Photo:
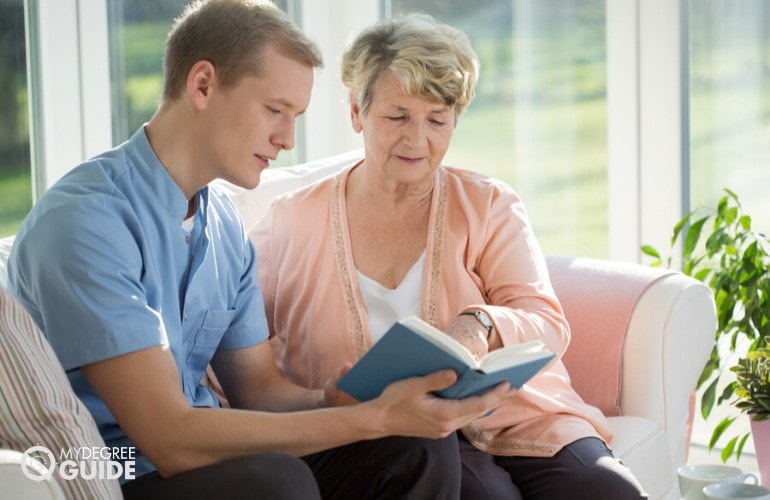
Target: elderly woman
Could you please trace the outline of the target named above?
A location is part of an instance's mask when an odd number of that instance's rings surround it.
[[[395,321],[416,314],[481,355],[502,346],[538,339],[560,358],[569,344],[570,330],[550,283],[543,254],[529,224],[523,202],[509,186],[480,174],[441,165],[460,114],[473,98],[478,72],[477,58],[464,33],[421,14],[381,22],[363,31],[344,52],[341,77],[349,92],[351,125],[364,139],[364,158],[330,179],[276,200],[264,219],[250,231],[259,256],[259,272],[275,354],[288,379],[311,388],[321,388],[340,366],[357,361]],[[602,413],[583,402],[570,385],[564,365],[559,360],[512,395],[497,411],[463,428],[458,440],[463,465],[462,490],[465,499],[502,498],[646,498],[637,480],[610,452],[611,435]]]

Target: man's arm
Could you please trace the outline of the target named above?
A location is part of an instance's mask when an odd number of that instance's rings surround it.
[[[264,342],[254,346],[240,349],[218,349],[211,362],[212,367],[231,407],[236,408],[277,412],[285,412],[320,408],[329,405],[325,404],[323,391],[306,389],[291,383],[285,379],[276,367],[271,349],[265,348],[270,342]]]
[[[192,408],[184,397],[172,353],[165,347],[152,347],[91,364],[82,367],[85,376],[126,433],[164,477],[232,458],[262,451],[282,451],[300,456],[357,441],[396,435],[434,438],[443,437],[497,407],[505,397],[507,383],[481,396],[460,400],[443,400],[429,394],[452,384],[457,377],[452,371],[444,371],[391,384],[378,399],[356,405],[286,413],[271,413],[253,410]],[[271,391],[278,375],[268,343],[264,342],[236,355],[238,367],[249,366],[240,382],[250,380],[256,389],[240,396],[239,404],[262,408],[276,405],[276,393]],[[230,386],[234,380],[227,375],[225,385]],[[278,405],[287,403],[279,398]]]

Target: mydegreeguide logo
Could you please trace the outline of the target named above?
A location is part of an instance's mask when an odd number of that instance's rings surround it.
[[[57,463],[56,456],[50,449],[44,446],[37,445],[31,447],[24,452],[21,462],[21,468],[24,475],[34,481],[41,481],[49,479],[56,473],[64,480],[71,480],[76,478],[89,479],[116,479],[123,478],[127,480],[135,479],[135,447],[81,447],[63,448],[59,450],[59,462]]]

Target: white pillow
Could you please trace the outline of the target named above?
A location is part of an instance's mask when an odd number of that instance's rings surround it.
[[[352,165],[364,157],[363,149],[357,149],[333,156],[289,167],[281,167],[267,170],[262,173],[260,185],[251,190],[244,189],[222,180],[217,180],[212,183],[227,194],[239,211],[244,222],[244,226],[248,230],[264,216],[271,201],[278,196],[306,186],[316,181],[335,174],[344,168]]]
[[[7,289],[7,263],[8,259],[15,237],[16,236],[11,236],[0,239],[0,288]]]

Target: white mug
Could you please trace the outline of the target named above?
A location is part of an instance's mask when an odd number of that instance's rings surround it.
[[[704,492],[704,488],[715,483],[723,482],[738,483],[743,483],[748,481],[754,484],[758,484],[758,479],[756,475],[749,473],[744,473],[740,468],[732,466],[720,464],[700,464],[684,466],[678,469],[678,475],[680,491],[683,500],[707,500]]]
[[[705,487],[703,491],[707,500],[729,500],[742,499],[765,500],[770,500],[770,489],[757,484],[753,484],[729,482],[720,482]]]

